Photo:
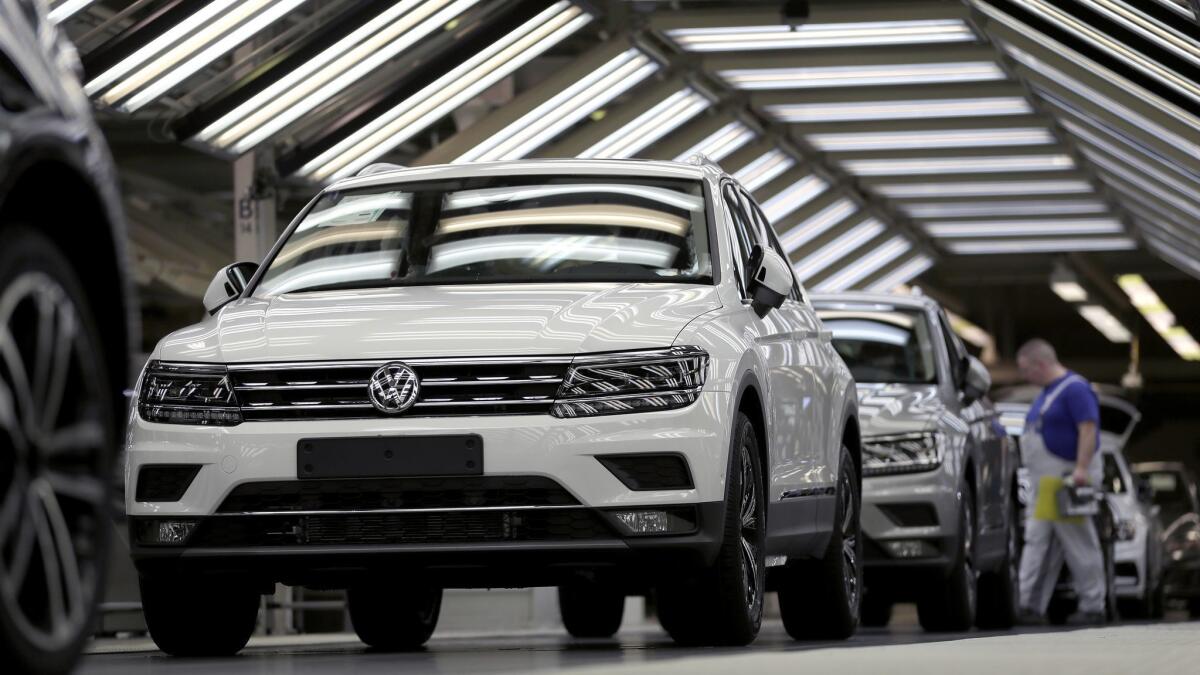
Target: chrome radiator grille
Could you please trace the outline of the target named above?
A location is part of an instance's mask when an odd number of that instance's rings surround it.
[[[466,360],[442,359],[420,359],[404,360],[416,373],[420,382],[419,396],[413,408],[404,413],[404,417],[476,415],[548,414],[571,358],[483,358]],[[372,406],[368,396],[368,381],[374,371],[388,361],[347,361],[230,365],[229,374],[245,421],[335,419],[389,417]]]

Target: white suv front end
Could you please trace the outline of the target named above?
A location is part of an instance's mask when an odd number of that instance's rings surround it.
[[[354,627],[370,645],[399,648],[422,644],[436,623],[442,587],[559,585],[567,628],[577,635],[612,634],[624,594],[657,590],[663,624],[685,642],[748,642],[758,630],[769,557],[775,582],[836,546],[844,563],[843,614],[858,615],[858,446],[853,383],[767,234],[739,258],[738,228],[740,186],[710,165],[562,160],[416,169],[353,178],[328,187],[289,228],[259,271],[241,264],[222,271],[206,299],[214,316],[162,339],[142,376],[128,434],[127,499],[133,551],[147,599],[160,590],[190,588],[191,618],[152,600],[146,611],[151,633],[166,651],[179,654],[235,652],[245,641],[245,599],[275,583],[347,588]],[[206,638],[188,637],[187,627],[208,613],[238,615]]]

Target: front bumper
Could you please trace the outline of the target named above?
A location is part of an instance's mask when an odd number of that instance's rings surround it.
[[[152,424],[133,416],[127,438],[126,504],[131,526],[132,554],[140,568],[186,567],[208,571],[249,571],[275,579],[313,582],[377,569],[416,568],[443,578],[447,585],[539,585],[582,569],[656,567],[706,564],[712,560],[720,541],[728,442],[729,393],[705,392],[695,404],[681,410],[565,420],[542,415],[261,422],[247,422],[231,428]],[[336,509],[283,514],[268,507],[232,511],[225,501],[237,487],[257,483],[316,485],[321,481],[297,479],[297,444],[299,439],[476,433],[483,441],[483,477],[543,477],[569,494],[570,503],[551,512],[508,502],[505,507],[442,509],[379,508],[377,498],[366,508],[341,495]],[[631,490],[597,459],[599,455],[632,453],[677,453],[686,460],[693,487],[667,490]],[[614,519],[614,509],[658,507],[695,513],[696,527],[689,535],[629,536]],[[137,483],[143,465],[196,464],[201,468],[177,502],[137,501]],[[192,538],[182,546],[139,545],[137,529],[165,518],[198,522]]]
[[[935,470],[919,473],[866,477],[863,482],[862,527],[865,538],[865,566],[869,574],[895,570],[945,569],[951,564],[958,537],[958,499],[957,482],[944,466]]]

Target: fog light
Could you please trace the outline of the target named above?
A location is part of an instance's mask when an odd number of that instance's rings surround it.
[[[636,510],[632,511],[617,511],[612,513],[629,535],[656,535],[686,533],[692,531],[695,527],[694,521],[690,520],[675,512],[664,510]]]
[[[938,549],[926,541],[918,540],[896,540],[883,542],[883,546],[890,555],[895,558],[916,558],[935,557],[938,553]]]
[[[197,525],[197,521],[193,520],[155,520],[140,522],[138,542],[147,545],[182,545],[187,541]]]

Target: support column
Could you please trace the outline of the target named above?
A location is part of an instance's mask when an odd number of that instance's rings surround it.
[[[234,161],[234,194],[235,260],[261,262],[264,258],[277,237],[275,191],[270,167],[273,163],[270,151],[260,150],[247,153]]]

